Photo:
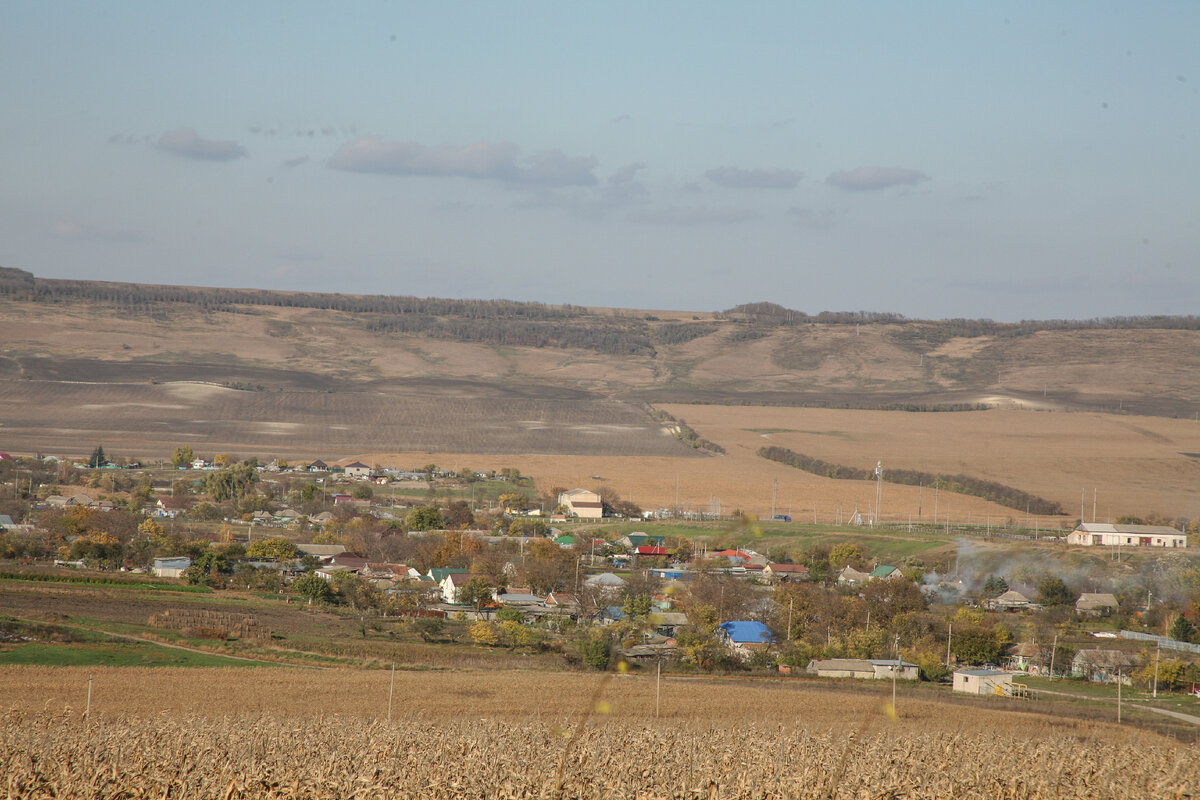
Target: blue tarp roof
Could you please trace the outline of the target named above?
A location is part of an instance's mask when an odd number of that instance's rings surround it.
[[[763,623],[756,621],[728,621],[720,624],[721,628],[726,631],[731,641],[738,643],[751,643],[772,642],[774,638],[769,628]]]

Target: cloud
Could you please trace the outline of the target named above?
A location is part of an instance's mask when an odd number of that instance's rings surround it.
[[[293,168],[299,166],[309,161],[309,157],[305,155],[306,156],[300,156],[285,160],[283,163],[284,167]]]
[[[644,184],[637,179],[637,174],[647,166],[642,163],[633,163],[621,168],[608,177],[602,185],[593,187],[582,187],[565,190],[542,186],[534,187],[529,196],[521,205],[525,207],[540,207],[559,208],[581,217],[601,218],[614,209],[650,203],[650,193]]]
[[[708,170],[704,175],[712,182],[727,188],[756,188],[793,189],[803,177],[803,173],[797,171],[779,168],[773,169],[744,169],[736,167],[721,167]]]
[[[329,160],[328,165],[335,169],[355,172],[434,177],[455,177],[495,180],[510,183],[546,186],[580,186],[595,185],[597,181],[593,173],[598,162],[593,158],[567,156],[558,150],[540,151],[520,160],[520,149],[512,143],[491,144],[482,142],[460,147],[446,146],[428,147],[415,142],[388,142],[379,137],[362,137],[345,145]]]
[[[851,170],[832,173],[826,178],[826,183],[846,190],[857,191],[868,191],[889,188],[895,186],[913,186],[928,180],[928,176],[918,170],[870,166],[865,166]]]
[[[193,128],[179,128],[162,134],[156,144],[157,148],[182,157],[211,161],[228,161],[248,156],[246,149],[232,140],[213,140],[201,138]]]
[[[760,218],[761,214],[747,209],[733,208],[714,208],[706,206],[694,206],[692,207],[675,207],[634,213],[629,216],[630,221],[638,223],[677,226],[688,226],[730,224]]]

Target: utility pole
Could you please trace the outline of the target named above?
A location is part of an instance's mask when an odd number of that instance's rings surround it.
[[[948,628],[947,644],[947,648],[946,665],[948,669],[950,668],[951,652],[952,628],[952,623],[949,623]]]
[[[1097,514],[1097,490],[1098,489],[1094,488],[1093,503],[1093,513],[1092,522],[1095,523]]]
[[[1157,690],[1158,670],[1159,658],[1161,643],[1156,641],[1156,651],[1154,665],[1154,670],[1153,689],[1152,696],[1157,699]]]
[[[880,511],[881,495],[881,486],[883,470],[881,461],[877,461],[877,464],[875,472],[877,481],[877,491],[875,507],[875,519],[881,521]]]
[[[789,610],[787,632],[787,639],[790,643],[792,636],[791,637],[792,626],[792,619],[794,603],[794,597],[789,602]]]
[[[776,503],[777,495],[778,481],[776,478],[773,482],[773,486],[771,508],[771,519],[774,520],[776,513]]]
[[[1054,674],[1054,664],[1057,640],[1058,634],[1056,633],[1053,640],[1049,671],[1049,680],[1053,680]]]

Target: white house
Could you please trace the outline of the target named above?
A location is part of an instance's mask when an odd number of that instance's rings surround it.
[[[349,464],[345,465],[344,469],[346,477],[355,478],[365,478],[369,477],[371,470],[369,466],[360,462],[356,461]]]
[[[603,515],[603,505],[600,496],[596,493],[585,489],[577,488],[560,493],[558,500],[559,505],[566,508],[567,515],[585,519],[600,519]]]
[[[1188,544],[1188,535],[1168,526],[1093,523],[1082,523],[1066,537],[1069,544],[1092,546],[1127,547],[1148,546],[1175,548],[1186,548]]]

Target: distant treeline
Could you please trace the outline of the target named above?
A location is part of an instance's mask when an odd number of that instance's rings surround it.
[[[608,316],[580,306],[499,300],[459,300],[386,295],[361,295],[195,287],[39,278],[24,270],[0,267],[0,297],[49,303],[81,299],[109,303],[131,314],[162,318],[170,304],[188,304],[207,311],[236,311],[245,306],[293,307],[389,315],[373,324],[378,329],[479,342],[585,348],[618,355],[654,354],[653,344],[681,344],[720,330],[718,322],[649,324],[654,318],[636,318],[617,311]],[[889,335],[898,342],[935,345],[957,337],[1011,337],[1049,330],[1136,329],[1200,330],[1200,316],[1146,316],[1000,323],[985,319],[911,320],[899,314],[884,312],[822,312],[812,315],[767,301],[739,305],[713,315],[714,320],[744,323],[728,336],[729,343],[760,338],[774,328],[818,324],[872,324],[893,326]],[[559,323],[560,327],[540,325],[458,324],[462,321]]]
[[[920,471],[891,469],[883,471],[883,480],[890,483],[936,487],[941,490],[979,497],[1004,506],[1041,515],[1057,515],[1065,513],[1060,504],[1002,484],[964,475],[948,476]],[[825,477],[846,480],[875,480],[874,470],[857,468],[824,461],[780,447],[771,446],[758,449],[758,456]]]
[[[881,324],[898,326],[892,337],[899,341],[921,341],[937,344],[959,337],[998,336],[1011,337],[1052,330],[1137,329],[1200,330],[1200,316],[1146,316],[1093,318],[1086,320],[1027,320],[1015,323],[1001,323],[986,319],[911,320],[899,314],[884,312],[822,312],[812,315],[769,302],[758,302],[739,305],[718,314],[720,318],[773,327],[819,324]]]

